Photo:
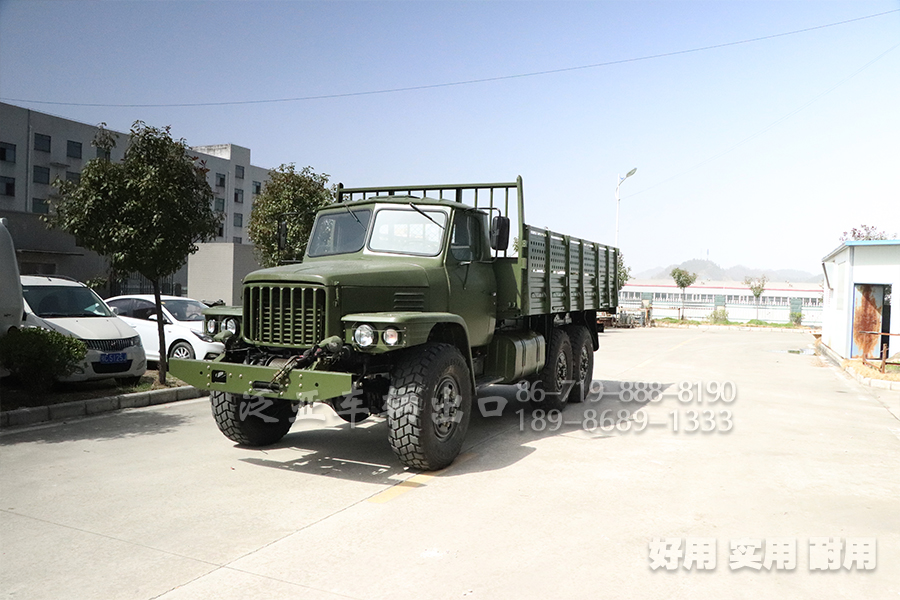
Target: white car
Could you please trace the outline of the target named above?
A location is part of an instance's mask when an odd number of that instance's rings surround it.
[[[175,296],[162,295],[165,339],[168,357],[182,359],[211,359],[224,352],[224,344],[215,341],[204,330],[204,318],[202,312],[206,305],[196,300]],[[141,338],[148,360],[158,362],[160,355],[155,303],[153,294],[115,296],[106,300],[107,304],[127,323],[137,331]]]
[[[146,370],[147,362],[140,338],[124,321],[116,316],[96,293],[82,283],[70,279],[51,276],[20,276],[24,300],[25,318],[24,326],[29,327],[40,327],[81,339],[87,345],[87,353],[84,359],[76,365],[73,374],[59,378],[63,381],[80,381],[115,378],[123,382],[134,383]]]

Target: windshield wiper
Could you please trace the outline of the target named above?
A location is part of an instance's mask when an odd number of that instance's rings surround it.
[[[365,229],[365,227],[361,222],[357,216],[355,214],[349,207],[347,204],[344,204],[345,209],[351,214],[359,225]]]
[[[410,201],[409,206],[422,215],[430,221],[439,227],[443,230],[445,227],[436,221],[431,217],[424,212],[411,202]]]

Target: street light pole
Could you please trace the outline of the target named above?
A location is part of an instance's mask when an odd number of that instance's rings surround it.
[[[635,174],[637,169],[633,168],[623,177],[619,175],[619,180],[616,189],[616,224],[615,243],[615,247],[618,248],[619,216],[619,206],[620,202],[619,197],[619,188],[623,181]]]

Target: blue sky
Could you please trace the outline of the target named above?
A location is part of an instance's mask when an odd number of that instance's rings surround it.
[[[267,168],[290,162],[326,173],[347,186],[504,181],[523,175],[528,223],[612,245],[615,234],[617,176],[637,166],[637,174],[622,185],[619,245],[635,271],[707,256],[724,267],[791,268],[819,272],[819,260],[837,245],[841,232],[864,223],[900,232],[900,32],[900,12],[773,39],[620,64],[463,85],[297,101],[184,107],[76,106],[80,104],[198,104],[341,95],[549,71],[670,53],[779,34],[900,9],[900,1],[811,2],[224,2],[0,0],[0,98],[13,104],[126,131],[137,118],[155,126],[168,125],[191,145],[234,143],[251,148],[253,163]]]

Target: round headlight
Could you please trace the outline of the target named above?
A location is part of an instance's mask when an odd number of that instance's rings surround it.
[[[361,347],[368,347],[374,345],[376,341],[376,334],[374,328],[366,323],[357,327],[354,332],[353,337],[354,341]]]
[[[383,332],[382,337],[385,343],[389,346],[394,346],[398,344],[400,340],[400,335],[399,331],[393,328],[388,328]]]
[[[238,330],[238,324],[236,318],[230,317],[224,320],[224,328],[231,332],[233,334],[237,334]]]
[[[216,334],[218,327],[218,322],[214,319],[208,319],[205,324],[205,329],[207,333],[212,334]]]

